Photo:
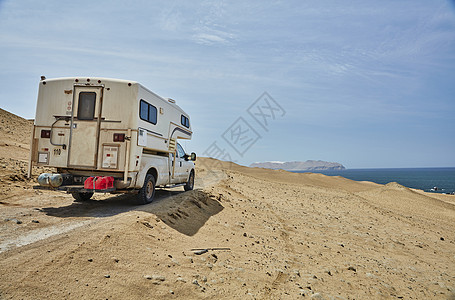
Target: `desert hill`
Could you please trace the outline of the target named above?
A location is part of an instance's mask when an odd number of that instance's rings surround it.
[[[343,170],[346,168],[342,164],[333,162],[329,162],[318,160],[317,161],[313,160],[308,160],[304,162],[299,161],[285,162],[257,162],[250,165],[250,167],[266,168],[278,170],[279,169],[290,171],[311,171],[334,170]]]
[[[207,158],[197,158],[196,190],[184,193],[182,189],[158,190],[156,200],[149,205],[139,206],[132,204],[134,195],[96,195],[92,202],[75,203],[70,195],[57,192],[31,190],[32,182],[21,177],[13,180],[11,176],[20,171],[24,157],[18,151],[18,157],[11,157],[0,171],[3,192],[0,196],[0,299],[447,299],[453,296],[455,272],[455,212],[453,196],[431,194],[394,184],[383,185],[315,174],[303,174],[259,168],[251,168]],[[27,139],[21,141],[14,127],[2,126],[0,136],[0,143],[17,143],[27,148]],[[0,157],[4,157],[9,146],[0,147]],[[23,122],[3,112],[14,121]]]
[[[26,179],[27,169],[27,163],[29,156],[31,133],[33,121],[22,118],[0,108],[0,199],[6,197],[6,198],[21,194],[28,194],[32,192],[30,189],[33,183]],[[44,168],[34,168],[35,172],[40,172]]]
[[[27,120],[6,111],[0,108],[0,149],[2,158],[16,158],[25,161],[28,159],[29,145],[31,137],[31,132],[33,121]]]

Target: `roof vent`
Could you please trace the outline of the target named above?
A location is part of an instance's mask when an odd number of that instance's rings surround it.
[[[175,104],[176,102],[174,99],[170,98],[166,98],[167,101],[171,103]]]

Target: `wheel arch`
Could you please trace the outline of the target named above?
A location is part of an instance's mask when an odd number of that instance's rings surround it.
[[[187,180],[188,181],[191,174],[192,172],[194,177],[195,175],[195,168],[193,168],[195,167],[191,168],[190,172],[187,173],[186,181]]]
[[[159,181],[158,180],[158,172],[156,168],[154,167],[150,167],[146,174],[146,175],[150,174],[151,175],[155,178],[155,182]]]

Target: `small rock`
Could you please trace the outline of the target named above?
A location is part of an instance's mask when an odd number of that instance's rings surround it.
[[[166,277],[165,279],[165,276],[157,275],[152,275],[152,279],[154,280],[161,281],[165,281]]]
[[[89,262],[93,262],[93,259],[91,258],[88,259]]]
[[[110,275],[108,274],[103,277],[107,278],[110,278]]]
[[[440,237],[440,240],[443,241],[445,240],[444,237]]]
[[[192,282],[192,284],[194,284],[198,286],[200,286],[197,279],[194,279]]]
[[[195,256],[196,255],[200,255],[208,252],[208,249],[201,249],[203,250],[198,250],[194,251]]]
[[[179,276],[176,280],[176,281],[184,283],[186,283],[186,280],[184,278],[180,277]]]
[[[30,222],[35,223],[39,223],[39,221],[37,220],[33,220]]]
[[[201,278],[202,282],[207,282],[207,277],[206,276],[202,276]]]
[[[356,268],[352,266],[349,266],[348,269],[349,270],[356,272]]]
[[[174,291],[173,290],[168,291],[171,292],[169,293],[173,295],[174,293]]]
[[[209,263],[208,262],[206,266],[211,269],[213,268],[213,264]]]
[[[152,276],[150,275],[144,275],[144,278],[150,280],[152,279]]]

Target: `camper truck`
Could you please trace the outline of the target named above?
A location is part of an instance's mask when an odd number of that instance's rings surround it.
[[[40,81],[29,163],[28,175],[31,176],[33,165],[56,168],[57,173],[42,173],[38,178],[39,188],[61,190],[71,193],[77,202],[89,200],[95,192],[110,193],[135,193],[140,204],[150,203],[153,199],[156,187],[168,187],[183,186],[185,190],[192,190],[194,186],[196,153],[186,154],[178,140],[191,140],[192,132],[189,115],[182,110],[173,99],[163,99],[137,82],[115,79],[83,77],[47,79],[43,76]]]

